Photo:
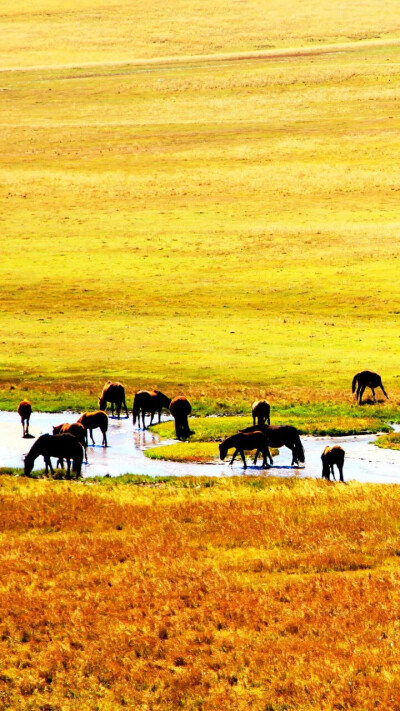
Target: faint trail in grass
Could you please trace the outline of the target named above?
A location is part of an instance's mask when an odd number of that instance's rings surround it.
[[[259,50],[251,50],[247,52],[178,56],[172,56],[148,58],[137,58],[130,60],[121,60],[117,61],[73,63],[24,66],[17,66],[1,67],[0,72],[24,72],[69,69],[111,67],[157,67],[179,65],[228,62],[237,62],[247,60],[275,60],[307,57],[333,53],[347,52],[384,47],[400,46],[400,39],[378,39],[376,40],[365,40],[333,44],[327,44],[316,46],[305,46],[290,48]]]

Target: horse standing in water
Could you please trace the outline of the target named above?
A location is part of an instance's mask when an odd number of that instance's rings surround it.
[[[240,432],[229,437],[222,441],[219,446],[220,456],[221,460],[224,460],[229,449],[236,448],[230,462],[231,466],[238,453],[241,455],[245,470],[247,467],[244,451],[249,451],[256,450],[256,457],[254,463],[256,463],[257,457],[260,452],[263,454],[263,467],[266,468],[268,466],[267,461],[267,456],[272,464],[273,461],[269,449],[269,441],[266,435],[259,431],[248,433]]]
[[[86,447],[88,444],[88,431],[90,432],[90,436],[92,441],[92,444],[95,445],[92,432],[95,429],[100,428],[103,435],[103,446],[107,447],[107,438],[106,433],[108,429],[108,415],[104,411],[100,410],[98,411],[90,412],[86,412],[78,418],[78,423],[80,423],[84,426],[86,435]]]
[[[25,438],[29,437],[29,423],[32,410],[31,404],[29,400],[24,400],[19,403],[18,408],[18,413],[21,419],[22,426],[23,432],[23,437]]]
[[[108,402],[111,404],[112,416],[114,416],[114,405],[116,410],[118,419],[120,419],[121,408],[124,407],[126,413],[126,417],[129,417],[125,397],[125,387],[119,382],[112,383],[111,381],[107,381],[103,388],[102,394],[99,399],[99,409],[105,411]]]
[[[259,431],[263,433],[267,436],[270,447],[278,448],[285,446],[292,451],[292,466],[305,462],[305,458],[304,449],[297,429],[293,426],[287,425],[273,425],[256,425],[240,430],[244,433],[247,433]],[[256,464],[257,457],[256,456],[255,462]]]
[[[137,420],[140,429],[140,414],[142,417],[142,423],[143,429],[146,429],[145,420],[145,415],[149,413],[151,418],[150,421],[149,426],[151,426],[156,412],[158,413],[158,423],[161,419],[161,412],[163,408],[169,409],[172,400],[158,390],[147,391],[141,390],[135,394],[133,406],[133,423],[135,426]]]
[[[86,430],[82,423],[77,422],[72,424],[68,423],[64,423],[53,427],[53,435],[68,433],[76,437],[76,438],[84,448],[85,458],[86,462],[87,460]]]
[[[252,405],[252,409],[253,425],[259,424],[258,425],[267,423],[270,424],[270,407],[269,403],[265,400],[261,400],[259,401],[255,401]]]
[[[321,456],[322,464],[322,478],[329,480],[332,473],[332,478],[336,481],[334,473],[334,465],[336,465],[339,471],[340,477],[340,481],[344,483],[343,472],[343,468],[345,456],[345,452],[341,446],[337,445],[331,447],[326,446]]]
[[[186,439],[190,436],[191,432],[188,422],[188,417],[191,412],[191,405],[185,396],[177,396],[171,400],[169,409],[175,421],[176,438],[181,440]]]
[[[380,387],[388,400],[389,398],[387,394],[384,389],[382,382],[381,377],[378,373],[371,371],[366,370],[358,373],[354,376],[352,383],[352,393],[354,394],[357,386],[356,398],[360,405],[362,402],[362,396],[366,388],[369,387],[372,391],[374,402],[375,400],[375,388]]]
[[[26,454],[24,464],[24,475],[29,476],[33,468],[35,459],[39,456],[43,456],[45,464],[45,470],[47,475],[49,468],[53,476],[54,472],[51,462],[51,457],[56,457],[58,460],[67,459],[67,476],[70,476],[71,462],[72,459],[72,468],[78,478],[80,476],[83,459],[83,447],[73,435],[65,433],[65,434],[54,435],[46,434],[42,435],[36,440],[28,453]]]

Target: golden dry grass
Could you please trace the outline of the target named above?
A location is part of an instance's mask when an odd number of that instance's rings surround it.
[[[332,485],[320,482],[254,478],[225,481],[185,480],[147,487],[91,485],[41,481],[35,482],[2,477],[0,484],[2,510],[0,548],[1,595],[0,600],[1,708],[43,710],[140,708],[153,709],[269,709],[398,709],[400,704],[398,644],[399,548],[400,499],[397,486]]]

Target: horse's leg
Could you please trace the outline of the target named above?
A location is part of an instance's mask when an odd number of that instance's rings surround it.
[[[337,464],[338,468],[340,477],[340,481],[343,482],[344,482],[343,473],[343,464]]]
[[[256,451],[255,457],[253,461],[253,464],[256,465],[259,453],[260,453],[260,451],[258,448]]]
[[[247,465],[244,453],[244,450],[240,450],[240,453],[243,461],[244,469],[247,469]]]
[[[273,460],[270,451],[269,446],[267,446],[264,453],[264,466],[266,467],[268,466],[267,459],[268,457],[272,466],[273,463]]]
[[[91,429],[89,430],[91,439],[93,445],[95,445],[95,442],[93,436],[93,430]]]
[[[330,467],[330,473],[332,474],[332,478],[335,482],[336,480],[336,479],[334,471],[334,464],[331,464]]]
[[[103,443],[102,441],[103,446],[107,447],[108,445],[107,441],[106,430],[101,430],[103,434]]]
[[[362,402],[362,397],[367,386],[363,385],[361,387],[360,385],[359,400],[359,404],[363,403]]]
[[[46,475],[48,472],[47,465],[49,466],[50,472],[53,477],[54,473],[54,472],[51,461],[51,456],[47,457],[46,468]]]
[[[294,452],[295,450],[294,445],[290,446],[291,445],[286,445],[292,452],[292,461],[291,466],[298,465],[298,461],[296,457],[295,456]]]
[[[371,387],[372,392],[373,396],[373,400],[375,401],[375,389]]]
[[[234,453],[229,464],[232,465],[239,451],[237,448],[234,452]]]
[[[384,388],[382,382],[379,386],[382,390],[386,398],[389,399],[389,397],[386,392]]]

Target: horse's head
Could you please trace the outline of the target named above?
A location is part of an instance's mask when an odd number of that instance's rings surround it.
[[[105,398],[99,398],[98,402],[99,404],[99,409],[105,411],[106,407],[106,402],[107,402]]]
[[[223,460],[225,459],[227,452],[227,448],[224,442],[221,442],[219,445],[220,459]]]
[[[33,467],[34,460],[27,453],[24,458],[24,474],[25,476],[29,476],[32,471]]]

